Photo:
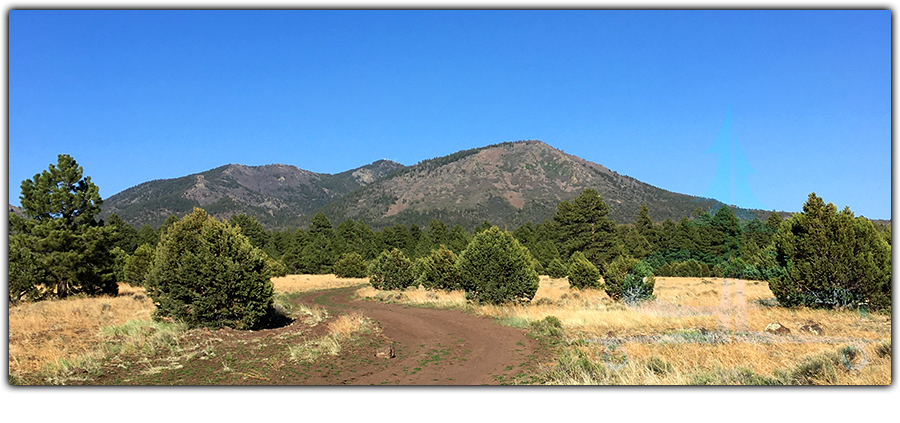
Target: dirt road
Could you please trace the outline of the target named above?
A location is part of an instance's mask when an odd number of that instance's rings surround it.
[[[527,382],[516,377],[525,371],[532,371],[539,360],[539,342],[527,336],[525,330],[499,325],[490,319],[466,314],[460,311],[409,307],[401,305],[350,299],[355,288],[319,292],[300,299],[303,304],[320,306],[342,313],[358,312],[378,322],[383,332],[394,346],[395,358],[382,358],[390,361],[386,368],[345,382],[356,385],[383,384],[397,385],[473,385]]]

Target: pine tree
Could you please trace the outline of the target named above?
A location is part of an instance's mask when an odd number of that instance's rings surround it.
[[[263,250],[268,242],[269,235],[263,227],[254,217],[243,214],[239,214],[234,216],[233,216],[228,220],[228,224],[232,226],[240,227],[242,235],[246,236],[253,246]]]
[[[559,237],[558,241],[562,256],[569,257],[576,251],[582,251],[588,260],[598,266],[608,262],[615,253],[617,242],[616,226],[608,217],[610,209],[599,194],[594,189],[587,189],[578,197],[571,202],[565,201],[559,204],[553,218],[556,223]]]
[[[114,273],[114,258],[111,252],[111,245],[116,233],[114,227],[101,225],[95,218],[103,202],[99,194],[99,188],[91,182],[90,177],[83,177],[83,169],[70,155],[59,155],[57,165],[50,165],[48,170],[22,182],[20,198],[25,219],[10,214],[10,227],[17,233],[9,238],[11,243],[16,243],[17,257],[34,259],[32,263],[24,264],[24,269],[36,265],[43,269],[43,286],[55,286],[56,296],[63,297],[75,293],[84,293],[89,295],[116,294],[118,290]]]
[[[126,222],[120,217],[117,214],[113,213],[105,220],[105,225],[115,228],[116,234],[111,240],[113,246],[121,248],[126,254],[132,254],[139,245],[138,240],[138,230]]]
[[[123,268],[124,282],[132,286],[143,286],[146,277],[150,270],[155,254],[154,248],[148,244],[143,244],[137,248],[133,254],[126,257]]]
[[[891,247],[877,232],[872,222],[862,217],[855,217],[848,207],[839,213],[832,203],[827,204],[812,192],[803,207],[803,212],[796,214],[781,225],[781,229],[775,236],[776,258],[784,270],[784,275],[770,279],[769,286],[780,302],[785,306],[803,305],[814,307],[848,306],[855,307],[868,303],[873,309],[889,310],[891,306]]]
[[[570,286],[577,289],[592,288],[600,288],[601,284],[601,272],[589,261],[585,257],[581,252],[575,252],[571,258],[568,269],[568,279]]]
[[[652,221],[649,216],[649,209],[646,203],[643,203],[636,218],[634,226],[636,230],[650,245],[648,254],[655,252],[659,247],[659,231]]]

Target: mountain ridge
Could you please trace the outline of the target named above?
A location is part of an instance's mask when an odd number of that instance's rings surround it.
[[[572,199],[588,188],[596,189],[611,208],[610,217],[619,224],[633,222],[642,203],[648,203],[653,221],[676,220],[688,216],[698,207],[707,210],[722,206],[721,202],[664,190],[571,154],[565,153],[537,139],[487,145],[421,161],[409,167],[385,159],[337,174],[321,174],[282,164],[255,166],[231,164],[179,178],[149,181],[111,196],[104,204],[102,217],[115,212],[129,224],[158,226],[171,214],[181,215],[199,206],[218,219],[241,213],[250,214],[271,230],[304,227],[315,213],[323,212],[335,225],[347,219],[362,220],[375,229],[398,223],[424,226],[433,218],[470,229],[486,220],[503,227],[515,227],[526,222],[539,223],[551,218],[559,202]],[[740,218],[766,217],[770,211],[734,209]]]

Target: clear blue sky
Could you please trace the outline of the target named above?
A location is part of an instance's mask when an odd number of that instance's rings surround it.
[[[282,163],[317,172],[336,173],[386,158],[408,165],[461,150],[507,141],[538,139],[560,149],[667,190],[696,195],[712,192],[718,160],[716,142],[727,121],[746,158],[743,169],[755,171],[746,181],[759,203],[767,209],[799,211],[809,192],[866,217],[885,219],[891,216],[891,11],[34,11],[9,11],[9,203],[19,205],[20,183],[56,162],[57,153],[72,154],[106,197],[148,180],[179,177],[231,163],[254,165]]]

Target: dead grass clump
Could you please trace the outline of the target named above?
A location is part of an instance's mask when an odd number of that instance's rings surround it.
[[[377,332],[378,328],[371,320],[358,313],[352,313],[348,315],[343,315],[328,324],[328,334],[305,342],[301,344],[288,347],[288,351],[292,360],[304,362],[314,361],[320,357],[326,355],[335,356],[341,352],[341,343],[353,339],[359,334]]]

